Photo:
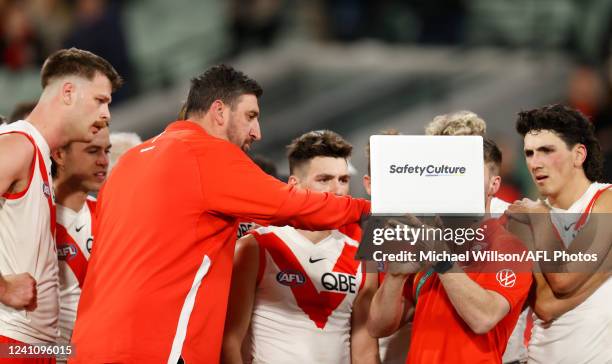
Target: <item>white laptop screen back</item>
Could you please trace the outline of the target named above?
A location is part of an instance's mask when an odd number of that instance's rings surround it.
[[[484,197],[483,140],[481,136],[419,136],[397,135],[377,135],[370,137],[371,177],[372,195],[372,214],[402,214],[406,213],[419,214],[484,214]]]

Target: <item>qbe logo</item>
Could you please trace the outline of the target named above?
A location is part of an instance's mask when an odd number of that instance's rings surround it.
[[[276,276],[276,280],[281,284],[288,286],[295,286],[303,284],[306,282],[305,276],[300,272],[296,270],[290,270],[288,271],[283,271],[279,272]]]
[[[501,286],[506,288],[510,288],[514,286],[516,281],[516,275],[512,270],[508,269],[503,269],[499,271],[498,271],[496,275],[497,280]]]
[[[352,275],[348,274],[331,272],[330,274],[329,272],[322,275],[321,279],[321,283],[326,290],[347,293],[356,293],[356,277]]]

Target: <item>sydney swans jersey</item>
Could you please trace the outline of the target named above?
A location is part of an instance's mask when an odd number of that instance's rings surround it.
[[[162,134],[125,153],[113,170],[98,196],[94,229],[95,239],[80,300],[72,340],[78,349],[72,363],[110,362],[149,363],[165,362],[176,363],[181,355],[186,362],[215,363],[219,361],[228,299],[237,228],[240,221],[251,221],[264,225],[293,225],[312,230],[321,230],[335,228],[357,221],[369,210],[369,203],[363,200],[301,190],[283,183],[261,171],[238,146],[210,135],[198,124],[188,121],[179,121],[171,124]]]
[[[86,272],[93,241],[92,232],[93,214],[95,210],[95,200],[89,196],[79,213],[61,205],[57,205],[57,223],[56,242],[58,254],[60,285],[60,313],[59,317],[60,337],[60,343],[69,344],[76,317],[76,312]]]
[[[37,307],[34,311],[16,310],[0,303],[0,336],[5,336],[26,343],[51,343],[56,341],[58,335],[57,324],[59,306],[58,291],[58,268],[54,238],[55,216],[55,206],[53,202],[50,171],[51,163],[49,146],[34,126],[25,121],[20,121],[0,127],[0,134],[11,133],[20,133],[31,142],[35,149],[27,188],[23,192],[1,195],[0,200],[0,272],[5,275],[29,272],[37,283]]]
[[[590,363],[607,363],[612,362],[612,311],[609,306],[612,299],[612,280],[608,279],[589,297],[579,305],[551,322],[543,322],[534,313],[534,323],[529,344],[528,353],[530,363],[565,363],[569,364]],[[597,198],[606,190],[610,189],[610,184],[593,183],[582,196],[567,210],[551,208],[551,220],[565,245],[569,246],[582,226],[587,223],[590,212]],[[572,228],[566,229],[570,224]]]
[[[361,262],[354,259],[358,243],[336,230],[315,245],[292,227],[258,228],[253,234],[260,248],[260,269],[251,324],[253,363],[326,363],[333,364],[350,363],[350,339],[352,306],[364,280]]]

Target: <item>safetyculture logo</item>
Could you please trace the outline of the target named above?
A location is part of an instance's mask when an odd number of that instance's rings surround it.
[[[507,288],[511,288],[515,285],[516,279],[516,275],[512,270],[508,269],[503,269],[499,271],[498,271],[496,275],[497,280],[501,286]]]
[[[441,165],[436,165],[432,164],[426,165],[414,165],[414,166],[407,164],[403,165],[399,165],[391,164],[389,168],[389,174],[415,174],[421,176],[431,177],[444,176],[458,176],[465,175],[466,171],[466,166],[451,166],[443,164]]]

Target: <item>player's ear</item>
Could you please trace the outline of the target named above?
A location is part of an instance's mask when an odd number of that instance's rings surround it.
[[[287,183],[292,186],[296,186],[299,182],[299,181],[298,177],[294,175],[290,175],[288,178],[288,182]]]
[[[62,167],[65,165],[66,153],[65,149],[61,147],[56,149],[55,149],[51,152],[51,156],[53,160],[53,161],[58,167]]]
[[[499,191],[501,184],[501,176],[497,175],[494,176],[489,179],[488,194],[489,196],[493,196]]]
[[[76,90],[76,86],[74,82],[67,81],[63,83],[62,83],[60,91],[61,93],[61,98],[62,102],[66,105],[70,105],[74,102]]]
[[[371,196],[371,177],[368,175],[364,175],[362,180],[364,188],[369,196],[370,194]]]
[[[574,167],[582,167],[586,159],[588,153],[584,144],[577,144],[573,147],[574,161]]]
[[[216,125],[223,126],[227,120],[224,118],[229,116],[225,105],[222,100],[216,99],[211,105],[209,109],[209,113],[211,113],[212,118]]]

